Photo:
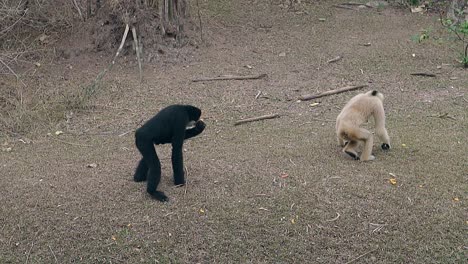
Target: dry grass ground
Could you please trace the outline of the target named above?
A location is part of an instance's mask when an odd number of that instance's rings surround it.
[[[410,40],[412,35],[429,26],[437,27],[436,18],[391,8],[355,11],[333,8],[331,0],[305,5],[297,12],[288,11],[266,1],[202,1],[206,43],[177,59],[177,54],[166,54],[145,65],[145,83],[139,87],[136,62],[113,68],[87,110],[67,112],[68,119],[53,126],[37,126],[39,133],[28,135],[32,142],[24,145],[18,138],[2,137],[2,148],[13,150],[0,152],[0,263],[369,263],[462,263],[467,259],[468,195],[467,121],[468,73],[456,65],[448,42],[418,44]],[[132,174],[140,156],[134,147],[132,130],[163,107],[173,103],[191,103],[201,108],[208,127],[202,135],[184,145],[188,185],[179,189],[172,186],[169,145],[157,149],[162,159],[163,177],[160,187],[172,200],[165,204],[151,200],[145,192],[145,185],[132,182]],[[387,126],[394,148],[386,154],[375,145],[376,160],[368,163],[356,162],[342,155],[335,139],[334,120],[345,102],[359,91],[330,96],[310,102],[296,102],[298,95],[335,89],[350,84],[368,84],[386,95]],[[83,56],[42,66],[37,80],[26,80],[28,85],[38,87],[43,91],[76,89],[94,78],[109,58],[95,59]],[[267,73],[267,79],[247,81],[190,82],[194,78],[227,74],[254,74]],[[281,118],[232,126],[237,119],[278,112]],[[410,72],[435,71],[437,78],[410,76]],[[344,58],[329,65],[327,60],[339,55]],[[57,130],[65,131],[61,136],[44,136]],[[254,99],[259,90],[264,96]],[[395,186],[388,181],[396,177]],[[455,119],[444,118],[444,112]],[[96,162],[97,168],[86,168]]]

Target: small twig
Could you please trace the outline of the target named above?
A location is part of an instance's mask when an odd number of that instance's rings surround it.
[[[347,264],[351,263],[373,252],[377,250],[378,249],[374,249],[374,250],[369,251],[349,261],[344,264]]]
[[[8,32],[11,29],[19,22],[23,19],[28,12],[28,8],[27,10],[25,10],[22,16],[16,21],[11,25],[0,32],[0,37],[3,37],[4,33]]]
[[[121,134],[117,135],[120,137],[124,136],[133,131],[133,130],[134,129],[130,130]]]
[[[165,217],[175,214],[174,212],[172,212],[165,214],[164,217]]]
[[[49,244],[48,246],[55,260],[55,263],[58,263],[58,261],[55,254]]]
[[[364,3],[351,2],[347,2],[345,3],[341,3],[341,5],[345,5],[358,6],[368,6]]]
[[[310,100],[325,96],[336,94],[344,92],[358,89],[363,88],[368,86],[366,85],[358,85],[356,86],[348,86],[341,88],[324,92],[316,95],[310,94],[299,97],[299,100],[304,101]]]
[[[240,120],[236,121],[235,126],[238,125],[245,123],[257,121],[267,119],[271,119],[279,117],[279,114],[275,114],[277,113],[273,114],[265,115],[262,116],[254,117]]]
[[[337,4],[339,5],[332,5],[337,8],[341,8],[345,9],[354,10],[356,11],[358,9],[344,5],[343,5]]]
[[[416,72],[418,73],[412,73],[409,75],[417,76],[432,77],[436,77],[436,74],[430,73],[420,72]]]
[[[7,65],[4,61],[0,59],[0,63],[4,65],[16,78],[18,80],[19,80],[19,76]]]
[[[342,59],[342,57],[341,56],[337,56],[337,57],[331,59],[327,61],[327,63],[331,63],[336,62]]]
[[[31,252],[34,246],[34,242],[32,242],[32,244],[27,254],[27,258],[25,263],[27,264],[28,263]]]
[[[53,140],[66,144],[75,146],[86,147],[93,147],[92,145],[88,145],[75,143],[71,142],[64,141],[59,139],[51,138]]]
[[[256,94],[255,99],[258,99],[259,97],[262,93],[261,91],[258,91],[257,96]]]
[[[326,220],[326,222],[332,222],[338,220],[338,219],[340,216],[340,215],[337,211],[337,216],[336,217],[332,219]]]
[[[377,227],[374,229],[373,229],[372,233],[378,232],[379,231],[388,224],[381,224],[369,223],[370,225],[375,226]]]
[[[115,61],[119,55],[123,47],[129,31],[129,26],[127,23],[125,29],[121,42],[121,43],[116,53],[112,62],[112,67],[115,63]]]
[[[258,79],[264,78],[268,75],[266,74],[261,74],[257,75],[239,76],[230,75],[215,77],[203,77],[198,79],[194,79],[191,81],[195,82],[208,81],[227,80],[239,80]]]
[[[457,120],[456,118],[452,116],[447,113],[442,113],[444,114],[434,115],[430,115],[426,117],[433,117],[445,119]]]
[[[85,20],[82,14],[81,10],[78,5],[76,1],[77,0],[73,0],[73,3],[78,12],[81,19],[81,20],[85,21]]]
[[[132,28],[132,34],[134,39],[134,43],[137,57],[139,70],[140,84],[142,83],[143,75],[142,71],[142,67],[140,55],[140,51],[139,44],[137,36],[136,28],[133,25]]]

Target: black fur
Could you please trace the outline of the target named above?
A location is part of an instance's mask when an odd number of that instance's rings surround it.
[[[161,175],[161,166],[154,145],[172,143],[172,162],[174,182],[175,185],[185,184],[183,165],[183,144],[184,140],[199,135],[205,128],[205,123],[199,119],[201,115],[201,109],[188,105],[172,105],[163,109],[156,115],[135,131],[135,142],[138,149],[143,156],[138,165],[134,175],[134,181],[139,182],[147,180],[147,192],[154,198],[160,201],[168,201],[168,197],[163,192],[157,191],[157,187],[160,181]],[[191,121],[196,121],[195,126],[190,129],[186,129],[187,124]]]
[[[354,160],[359,160],[359,157],[353,153],[348,151],[345,151],[345,153],[352,157]]]
[[[386,143],[382,143],[381,148],[384,150],[389,150],[390,149],[390,145]]]
[[[373,90],[371,94],[372,96],[376,96],[378,93],[378,91],[374,90]]]

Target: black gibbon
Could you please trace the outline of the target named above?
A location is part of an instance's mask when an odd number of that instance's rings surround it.
[[[174,185],[180,185],[185,184],[183,165],[183,144],[184,140],[199,135],[205,128],[205,123],[200,119],[201,111],[199,108],[189,105],[172,105],[163,109],[152,118],[136,130],[135,137],[136,146],[143,156],[138,165],[134,177],[134,181],[139,182],[147,180],[147,192],[155,199],[163,202],[168,201],[168,197],[162,191],[156,191],[161,178],[161,166],[154,145],[172,143],[172,156],[171,156],[173,171]],[[191,128],[186,127],[191,124],[195,125]]]
[[[375,132],[384,143],[380,146],[384,150],[390,150],[390,140],[385,125],[385,114],[383,104],[384,95],[377,91],[370,91],[368,92],[359,94],[355,96],[346,104],[341,112],[338,116],[336,122],[336,129],[338,144],[343,147],[343,151],[356,160],[367,161],[373,160],[376,158],[372,155],[373,139],[373,134],[367,130],[360,127],[363,123],[367,122],[370,116],[373,116],[375,123]],[[364,142],[364,148],[359,158],[356,149],[360,142]]]

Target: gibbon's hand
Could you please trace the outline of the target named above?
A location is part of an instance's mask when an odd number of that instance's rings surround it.
[[[202,121],[204,120],[199,119],[201,120],[198,120],[195,124],[195,126],[196,130],[201,132],[202,131],[206,128],[206,124]]]
[[[381,146],[382,150],[389,150],[390,149],[390,145],[386,143],[383,143]]]

